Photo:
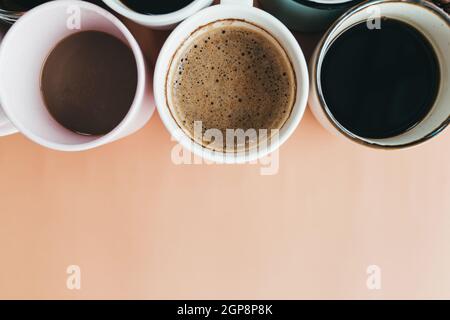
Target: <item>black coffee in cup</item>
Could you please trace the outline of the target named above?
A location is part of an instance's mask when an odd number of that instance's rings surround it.
[[[144,14],[166,14],[174,12],[179,10],[185,7],[190,4],[194,0],[162,0],[164,1],[156,0],[151,1],[139,0],[121,0],[122,3],[132,10]]]
[[[330,112],[338,123],[353,134],[364,138],[381,139],[397,136],[416,126],[428,115],[434,104],[439,90],[440,80],[439,62],[431,43],[415,28],[399,20],[383,18],[380,29],[370,29],[366,22],[359,23],[346,30],[332,43],[325,56],[320,74],[323,97]]]

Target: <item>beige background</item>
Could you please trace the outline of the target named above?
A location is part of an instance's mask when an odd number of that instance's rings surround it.
[[[391,152],[371,150],[333,136],[323,130],[308,111],[294,136],[281,149],[279,175],[262,177],[256,165],[204,165],[176,166],[170,161],[173,142],[156,114],[145,128],[133,136],[93,151],[69,154],[47,150],[18,135],[0,139],[0,298],[59,298],[192,299],[239,298],[260,299],[346,298],[450,298],[450,136],[447,131],[431,142],[414,149]],[[150,31],[130,25],[146,49],[148,59],[154,62],[159,47],[168,33]],[[382,291],[369,291],[366,286],[366,268],[374,263],[382,269]],[[66,267],[73,264],[81,266],[81,291],[71,291],[66,288]],[[301,45],[308,56],[318,38],[317,36],[298,36]]]

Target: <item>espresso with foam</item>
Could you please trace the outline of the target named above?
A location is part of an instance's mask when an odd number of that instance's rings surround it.
[[[224,152],[241,151],[258,145],[256,141],[247,141],[241,146],[236,140],[233,150],[204,140],[204,134],[210,129],[219,129],[226,138],[228,128],[234,130],[241,129],[245,131],[254,128],[259,135],[260,129],[267,129],[269,138],[272,129],[281,129],[291,114],[296,95],[295,73],[288,56],[277,40],[264,30],[247,22],[232,20],[225,20],[208,25],[195,32],[181,47],[176,54],[171,65],[167,83],[167,93],[169,108],[179,127],[195,141],[208,148]],[[195,135],[195,122],[201,122],[202,136]]]

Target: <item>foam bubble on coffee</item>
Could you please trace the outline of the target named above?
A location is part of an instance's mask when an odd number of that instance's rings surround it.
[[[209,129],[219,129],[226,137],[226,129],[261,130],[281,129],[291,114],[296,95],[295,73],[287,54],[275,38],[258,26],[239,20],[222,20],[199,29],[179,48],[171,64],[167,84],[167,94],[168,104],[174,118],[180,127],[195,141],[194,121],[202,121],[203,133]],[[235,150],[241,148],[249,149],[251,146],[248,142],[245,146],[235,146]],[[208,147],[204,140],[196,142]],[[230,151],[223,148],[219,150],[215,147],[217,151]]]

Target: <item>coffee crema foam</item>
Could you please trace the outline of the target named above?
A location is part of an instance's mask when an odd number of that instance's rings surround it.
[[[272,130],[280,130],[289,118],[296,100],[296,83],[294,70],[288,56],[276,39],[263,29],[245,21],[237,20],[221,20],[200,28],[179,48],[172,61],[166,85],[166,97],[172,115],[180,128],[194,141],[212,150],[223,152],[241,152],[255,147],[262,141],[246,141],[244,146],[235,141],[233,150],[227,150],[226,146],[220,147],[209,145],[210,141],[204,141],[203,134],[210,129],[217,129],[221,131],[225,140],[227,129],[241,130],[255,129],[257,133],[262,129],[267,129],[267,139],[271,137]],[[194,133],[194,124],[197,120],[202,122],[202,137],[197,137]]]

